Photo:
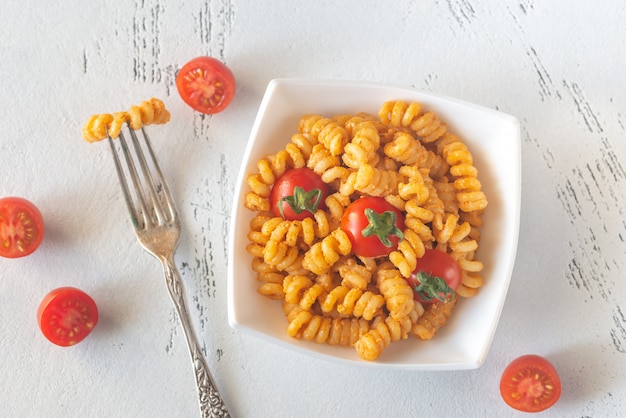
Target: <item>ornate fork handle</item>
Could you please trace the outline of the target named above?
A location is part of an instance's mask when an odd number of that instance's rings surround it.
[[[183,283],[180,274],[173,261],[173,256],[160,258],[162,263],[169,292],[182,325],[190,353],[194,369],[201,413],[203,418],[226,418],[231,416],[214,382],[192,326],[187,307]]]

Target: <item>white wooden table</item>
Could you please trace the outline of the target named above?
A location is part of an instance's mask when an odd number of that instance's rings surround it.
[[[171,121],[152,136],[178,200],[186,231],[176,259],[184,278],[194,323],[220,389],[235,417],[324,417],[429,416],[506,417],[525,416],[504,405],[498,390],[499,375],[507,363],[520,354],[537,353],[552,360],[564,381],[562,398],[544,417],[619,417],[626,411],[626,141],[625,53],[626,7],[622,1],[448,0],[357,1],[149,0],[66,1],[4,0],[0,14],[0,196],[18,195],[36,202],[44,216],[48,232],[37,253],[22,259],[0,259],[0,379],[0,415],[9,417],[198,417],[196,391],[183,335],[165,286],[160,265],[139,247],[133,235],[107,146],[83,142],[80,131],[90,114],[119,110],[153,96],[163,99],[173,115]],[[231,329],[227,323],[226,294],[227,233],[233,189],[242,154],[267,81],[280,76],[361,80],[400,84],[481,104],[517,116],[522,126],[523,180],[521,231],[516,265],[497,333],[485,364],[477,370],[457,372],[418,372],[378,371],[315,362]],[[99,305],[102,320],[89,339],[72,348],[53,347],[38,330],[35,311],[45,292],[67,284],[90,292]],[[237,96],[227,111],[211,117],[198,115],[181,102],[174,84],[176,72],[190,58],[207,54],[225,61],[238,80]]]

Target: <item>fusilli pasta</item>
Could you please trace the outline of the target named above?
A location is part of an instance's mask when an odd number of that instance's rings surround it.
[[[372,361],[378,358],[389,344],[412,336],[422,340],[432,338],[447,321],[460,298],[474,296],[483,284],[483,263],[476,259],[483,213],[487,203],[472,156],[466,144],[450,131],[435,113],[427,110],[419,103],[389,101],[382,105],[377,115],[364,113],[327,116],[312,114],[302,116],[294,133],[283,149],[259,159],[256,171],[247,176],[248,191],[243,205],[256,213],[250,224],[247,251],[252,257],[252,268],[257,277],[259,294],[282,302],[287,321],[287,332],[290,336],[322,344],[352,346],[361,358]],[[404,227],[398,247],[386,257],[371,258],[359,257],[352,253],[352,242],[342,227],[342,218],[347,207],[361,196],[381,196],[404,215]],[[288,170],[305,167],[318,174],[330,191],[322,207],[303,220],[287,220],[270,213],[270,194],[276,179]],[[413,290],[407,281],[428,248],[447,252],[458,263],[462,275],[460,285],[451,301],[425,304],[415,301]],[[95,134],[101,134],[105,125],[117,129],[115,116],[90,123]]]
[[[166,124],[170,119],[170,114],[161,100],[152,97],[150,100],[141,102],[138,106],[132,105],[128,111],[118,112],[111,114],[101,114],[93,115],[84,126],[82,130],[83,138],[88,142],[96,142],[102,140],[108,136],[114,139],[118,137],[124,124],[128,123],[131,129],[136,130],[144,126],[152,124]]]

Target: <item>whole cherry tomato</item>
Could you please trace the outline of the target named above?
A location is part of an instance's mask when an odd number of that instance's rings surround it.
[[[414,298],[422,303],[443,302],[448,302],[454,299],[456,290],[460,283],[461,279],[461,271],[459,265],[451,256],[444,252],[434,249],[427,249],[422,257],[417,259],[417,267],[407,280],[409,284],[414,290]]]
[[[356,255],[364,257],[377,257],[387,255],[396,249],[398,244],[403,237],[404,223],[404,216],[400,211],[381,197],[365,196],[354,201],[346,208],[341,221],[341,228],[348,236],[352,244],[352,250]]]
[[[292,169],[288,170],[276,180],[271,190],[270,197],[270,201],[271,209],[274,215],[287,220],[302,220],[308,217],[312,217],[317,210],[325,208],[325,200],[328,195],[328,186],[322,181],[321,177],[309,168],[304,167],[302,168]]]

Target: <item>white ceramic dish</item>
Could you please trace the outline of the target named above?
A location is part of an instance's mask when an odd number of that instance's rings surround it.
[[[235,191],[230,229],[228,272],[228,314],[230,326],[238,330],[245,331],[286,348],[317,358],[365,367],[416,370],[445,370],[478,368],[484,362],[493,338],[507,292],[516,254],[520,214],[521,178],[521,149],[519,123],[514,117],[476,105],[403,87],[356,82],[279,79],[270,81],[263,99],[246,148]],[[448,324],[430,341],[420,341],[413,337],[390,345],[376,361],[370,362],[360,359],[353,348],[328,346],[291,338],[286,333],[287,322],[279,302],[270,300],[257,294],[257,281],[250,267],[251,257],[245,250],[250,220],[253,214],[242,205],[247,188],[245,180],[248,173],[257,171],[256,165],[259,158],[282,149],[296,131],[299,118],[306,113],[317,113],[329,116],[364,111],[376,115],[381,105],[388,100],[417,101],[436,113],[448,126],[450,130],[465,140],[473,155],[482,185],[489,200],[478,256],[486,264],[483,273],[485,283],[477,296],[460,301]]]

